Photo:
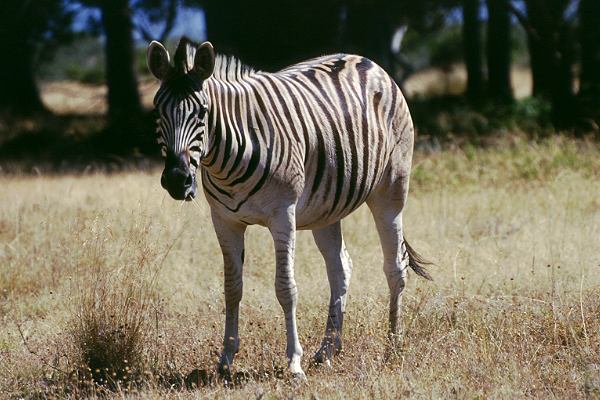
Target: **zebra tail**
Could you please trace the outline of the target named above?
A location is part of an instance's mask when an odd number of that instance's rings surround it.
[[[433,279],[427,271],[423,265],[432,265],[432,263],[423,258],[423,257],[412,248],[406,240],[404,240],[405,248],[409,258],[409,265],[416,274],[428,280],[433,281]]]

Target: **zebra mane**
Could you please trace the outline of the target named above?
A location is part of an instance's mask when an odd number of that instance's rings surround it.
[[[198,45],[198,43],[196,43],[184,36],[180,40],[174,55],[174,69],[176,75],[184,75],[191,71],[194,66],[194,59]]]
[[[257,72],[256,70],[240,61],[240,60],[233,56],[217,54],[215,58],[215,64],[212,78],[220,81],[231,82],[236,82],[244,79]],[[174,76],[184,76],[194,69],[194,60],[197,48],[200,44],[195,42],[184,36],[180,40],[174,55]]]
[[[245,64],[234,56],[220,54],[216,54],[214,71],[212,77],[217,80],[228,82],[234,82],[242,80],[258,72],[253,68]]]

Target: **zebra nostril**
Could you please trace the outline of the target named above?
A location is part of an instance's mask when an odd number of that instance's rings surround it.
[[[191,192],[195,192],[195,176],[190,169],[189,160],[186,155],[182,153],[177,155],[170,151],[165,162],[165,167],[161,179],[161,184],[163,188],[167,190],[172,197],[177,200],[182,200],[189,196]]]
[[[193,177],[191,173],[188,173],[188,174],[184,183],[184,187],[188,188],[192,186],[193,182]]]

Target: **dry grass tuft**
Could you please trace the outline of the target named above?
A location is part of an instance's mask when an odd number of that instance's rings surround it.
[[[119,277],[111,276],[92,281],[86,289],[71,332],[75,345],[86,368],[87,372],[96,383],[103,384],[108,383],[112,386],[122,382],[127,382],[142,370],[147,331],[149,324],[150,293],[136,281],[125,277],[121,284],[113,285]]]
[[[75,294],[73,315],[69,330],[76,352],[75,357],[81,366],[77,373],[80,383],[104,386],[112,389],[125,386],[140,380],[143,374],[149,367],[153,349],[152,344],[156,339],[159,316],[159,299],[156,289],[156,278],[160,268],[156,264],[156,247],[147,242],[147,229],[131,228],[131,234],[122,245],[119,256],[127,263],[122,266],[114,266],[103,256],[111,243],[105,239],[111,236],[110,229],[102,230],[95,226],[91,229],[95,233],[91,242],[84,242],[80,244],[88,248],[87,257],[83,259],[84,264],[79,266],[78,278],[74,287]]]

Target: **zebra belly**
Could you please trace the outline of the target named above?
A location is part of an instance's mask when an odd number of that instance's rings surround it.
[[[205,196],[211,208],[223,218],[243,223],[247,225],[255,225],[268,226],[270,219],[274,216],[273,211],[279,208],[282,204],[294,201],[293,196],[289,191],[281,192],[270,191],[274,195],[264,196],[256,194],[247,198],[240,206],[234,209],[230,206],[218,201],[205,192]],[[364,203],[365,199],[358,199],[353,207],[334,208],[334,197],[328,196],[323,193],[318,193],[311,197],[308,193],[310,191],[306,189],[297,200],[296,213],[296,227],[300,230],[307,230],[321,228],[335,223],[349,214]],[[240,204],[243,198],[233,200],[232,204]],[[281,202],[286,197],[287,201]]]
[[[385,135],[380,140],[379,155],[370,154],[369,159],[374,160],[369,163],[364,162],[364,157],[351,157],[351,145],[345,146],[344,161],[342,165],[339,160],[343,157],[335,157],[333,148],[326,147],[328,156],[321,175],[317,174],[318,168],[313,167],[318,163],[315,156],[307,158],[305,185],[297,201],[296,213],[297,229],[314,229],[324,227],[337,222],[351,213],[363,204],[382,179],[389,159],[389,147]],[[359,154],[363,154],[364,143],[360,143]],[[375,136],[374,132],[368,136],[370,141]],[[367,143],[368,148],[374,147],[371,143]]]
[[[312,193],[311,187],[306,187],[298,200],[296,210],[296,221],[297,229],[315,229],[324,227],[337,222],[351,213],[363,204],[369,196],[369,190],[364,190],[359,193],[356,190],[353,194],[349,190],[349,185],[339,190],[339,196],[336,196],[335,176],[330,176],[324,183],[316,193]],[[372,181],[377,181],[381,178],[379,176]],[[368,186],[372,187],[376,185],[369,185],[365,182]]]
[[[299,230],[311,230],[325,227],[337,222],[351,213],[362,204],[362,202],[354,208],[345,210],[342,213],[330,214],[330,210],[326,207],[313,208],[309,209],[305,208],[296,210],[296,228]]]

